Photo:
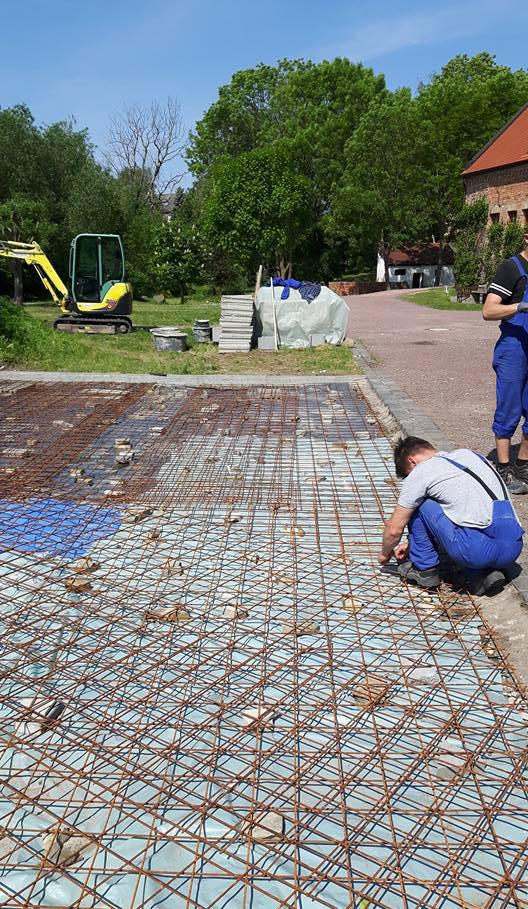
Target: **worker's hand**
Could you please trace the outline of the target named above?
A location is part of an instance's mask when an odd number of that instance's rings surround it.
[[[383,552],[381,550],[378,556],[378,563],[381,565],[385,565],[389,560],[391,556],[385,556]]]
[[[409,552],[409,542],[404,542],[395,547],[394,551],[394,555],[397,561],[402,561],[408,558]]]
[[[528,301],[523,300],[517,304],[517,312],[522,313],[528,313]]]

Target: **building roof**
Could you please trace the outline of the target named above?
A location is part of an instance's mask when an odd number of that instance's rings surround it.
[[[420,244],[408,245],[399,249],[392,250],[389,257],[389,265],[398,267],[405,266],[434,265],[438,264],[440,249],[440,243],[431,243],[429,244]],[[452,265],[454,260],[452,248],[446,245],[444,248],[443,265]]]
[[[490,170],[528,161],[528,102],[514,116],[504,127],[495,134],[492,138],[477,154],[463,172],[463,176]]]

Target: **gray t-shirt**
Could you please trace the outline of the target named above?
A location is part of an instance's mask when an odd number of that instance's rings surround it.
[[[469,449],[460,449],[450,452],[439,452],[432,457],[418,464],[404,480],[401,487],[398,504],[405,508],[416,509],[427,497],[437,501],[451,521],[459,526],[481,528],[486,527],[492,522],[493,503],[491,498],[476,480],[447,461],[443,455],[469,468],[480,477],[499,499],[505,498],[502,486],[493,468],[482,461],[480,457]]]

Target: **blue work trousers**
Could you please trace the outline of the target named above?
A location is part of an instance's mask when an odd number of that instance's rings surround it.
[[[527,314],[522,313],[515,316],[505,324],[495,347],[493,357],[493,366],[496,376],[496,408],[492,429],[495,435],[501,438],[512,438],[522,417],[523,421],[522,432],[528,436],[528,335],[525,327]]]
[[[426,499],[414,512],[409,522],[410,544],[409,556],[416,568],[424,570],[437,566],[439,562],[438,548],[442,548],[454,562],[469,570],[477,570],[499,568],[509,565],[516,560],[522,549],[522,540],[523,530],[514,518],[511,504],[507,501],[494,502],[492,523],[485,529],[462,527],[456,525],[447,517],[439,503],[431,499]]]

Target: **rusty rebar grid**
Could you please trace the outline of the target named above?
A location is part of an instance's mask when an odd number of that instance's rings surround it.
[[[366,402],[352,386],[180,389],[118,385],[45,385],[1,384],[2,413],[0,556],[2,644],[0,707],[2,713],[0,895],[1,907],[244,907],[494,907],[528,907],[526,750],[528,713],[509,667],[468,597],[446,586],[435,596],[412,591],[375,567],[382,519],[395,501],[390,447]]]

